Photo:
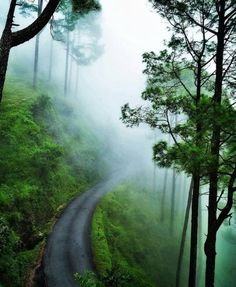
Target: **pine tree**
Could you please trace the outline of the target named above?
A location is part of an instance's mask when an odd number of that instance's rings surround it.
[[[230,211],[232,207],[232,200],[235,187],[235,164],[231,160],[236,158],[233,152],[230,157],[226,151],[230,140],[235,139],[235,133],[232,129],[235,120],[234,105],[230,102],[235,96],[235,88],[236,52],[234,47],[236,38],[236,2],[221,0],[202,1],[152,0],[153,7],[159,14],[169,22],[169,27],[174,32],[168,47],[169,51],[163,51],[158,58],[154,53],[146,54],[144,60],[146,60],[148,73],[148,87],[143,95],[144,99],[150,101],[153,109],[130,109],[128,105],[123,107],[123,120],[135,124],[144,121],[153,126],[159,125],[162,130],[171,134],[180,133],[184,142],[189,144],[179,154],[174,150],[169,149],[165,142],[160,142],[153,151],[157,154],[156,158],[160,164],[169,164],[168,160],[181,162],[182,169],[191,171],[193,178],[193,184],[190,265],[189,280],[189,286],[195,286],[196,280],[198,215],[199,203],[199,191],[201,179],[204,178],[204,182],[209,182],[208,227],[207,239],[205,243],[205,253],[207,258],[205,286],[214,286],[215,259],[216,253],[216,238],[217,232],[224,220],[230,217]],[[169,119],[170,112],[181,113],[186,117],[188,125],[185,130],[177,126],[173,127]],[[227,190],[225,207],[217,214],[220,201],[222,205],[222,194],[218,195],[219,188],[223,185]],[[173,98],[174,90],[181,86],[188,98]],[[186,70],[193,72],[190,76],[193,80],[191,89],[182,76]],[[184,143],[174,142],[179,151]],[[189,105],[187,113],[184,106],[188,100]],[[171,71],[169,79],[166,75],[167,68]],[[192,167],[187,162],[190,158],[192,162]],[[231,114],[231,123],[227,120]],[[207,144],[211,141],[210,150]],[[232,130],[227,130],[230,125]],[[165,162],[161,157],[165,156]],[[162,59],[162,63],[157,62]],[[227,88],[227,93],[223,91]]]

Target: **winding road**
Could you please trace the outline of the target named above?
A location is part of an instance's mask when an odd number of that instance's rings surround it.
[[[105,193],[110,191],[125,178],[120,175],[113,174],[111,178],[100,183],[81,195],[70,203],[60,217],[55,225],[46,245],[43,261],[43,265],[46,284],[47,287],[78,287],[78,283],[74,282],[74,273],[78,272],[82,274],[87,271],[94,271],[93,256],[92,256],[90,232],[93,214],[98,203]]]

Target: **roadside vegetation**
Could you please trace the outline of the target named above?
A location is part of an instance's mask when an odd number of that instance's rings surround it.
[[[1,104],[0,121],[0,236],[0,286],[9,286],[13,287],[26,286],[26,281],[33,264],[41,249],[55,219],[71,199],[99,180],[105,173],[105,163],[100,161],[103,149],[97,137],[92,131],[92,124],[87,123],[82,112],[74,112],[72,105],[54,91],[50,91],[50,87],[42,87],[37,90],[33,90],[23,82],[19,82],[15,78],[9,77],[5,91],[6,100]],[[58,96],[51,97],[50,93]]]
[[[119,278],[126,277],[126,281],[117,285],[105,282],[104,286],[137,286],[141,287],[154,286],[172,286],[175,276],[175,269],[177,262],[179,238],[179,230],[170,234],[168,226],[161,223],[160,207],[157,202],[157,198],[151,194],[149,190],[136,185],[132,183],[124,183],[116,188],[113,192],[105,196],[101,203],[97,208],[94,217],[92,227],[92,244],[96,269],[103,282],[104,277],[114,278],[118,274],[120,274]],[[186,279],[187,275],[185,271],[183,275]],[[183,262],[186,264],[186,255]]]

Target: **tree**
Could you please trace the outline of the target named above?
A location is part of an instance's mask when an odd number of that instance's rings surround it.
[[[165,207],[166,201],[167,185],[168,173],[168,169],[165,169],[164,176],[163,187],[162,191],[161,206],[161,221],[163,222],[165,219]]]
[[[37,17],[39,17],[42,11],[43,7],[43,0],[38,0],[37,2],[39,3],[35,4],[34,2],[29,2],[25,0],[23,0],[18,4],[20,7],[20,14],[26,17],[33,16],[31,15],[37,13]],[[39,50],[40,42],[40,34],[39,32],[36,36],[35,43],[34,60],[33,73],[33,77],[32,84],[33,88],[36,88],[38,79],[38,72],[39,58],[39,54],[40,48]]]
[[[37,13],[37,17],[38,16],[41,14],[43,7],[43,0],[38,0],[38,4],[33,3],[22,0],[18,5],[20,5],[20,13],[25,17],[31,16],[32,13]],[[39,32],[36,36],[35,46],[34,59],[33,78],[33,82],[32,84],[33,88],[37,88],[36,87],[38,76],[38,69],[39,51],[40,38],[40,34]]]
[[[32,24],[25,28],[15,32],[12,31],[12,27],[18,25],[14,23],[14,15],[17,4],[17,0],[11,0],[5,25],[0,41],[0,103],[2,100],[2,96],[3,90],[6,74],[9,56],[11,48],[19,45],[31,39],[39,33],[47,24],[60,3],[68,2],[70,0],[50,0],[42,12]],[[94,1],[80,0],[71,0],[72,6],[73,8],[71,12],[84,13],[90,9],[87,5]]]
[[[17,5],[17,0],[11,0],[10,5],[4,30],[3,31],[2,36],[0,42],[0,101],[1,103],[3,90],[7,68],[9,56],[11,48],[19,45],[29,40],[39,33],[43,27],[47,24],[58,5],[61,0],[49,1],[46,7],[42,13],[32,24],[25,28],[16,32],[12,32],[12,26],[16,25],[13,21],[14,17],[15,9]]]
[[[182,264],[184,252],[186,237],[187,233],[187,229],[189,220],[189,216],[191,207],[192,189],[193,185],[193,181],[191,179],[191,184],[190,184],[188,196],[187,203],[184,220],[184,223],[182,231],[180,246],[178,258],[177,268],[176,273],[176,280],[175,285],[176,287],[180,286],[180,279]]]
[[[40,34],[38,33],[36,37],[35,48],[34,65],[33,82],[33,88],[36,88],[38,76],[38,66],[39,50],[39,46]],[[43,0],[38,0],[38,17],[39,17],[42,11],[43,5]]]
[[[170,62],[174,63],[173,59],[182,59],[177,70],[173,64],[172,71],[172,78],[179,79],[179,83],[185,91],[189,98],[189,103],[195,109],[183,112],[194,125],[194,135],[192,128],[186,126],[186,131],[175,126],[174,131],[178,131],[190,142],[186,135],[187,129],[194,140],[187,148],[193,152],[189,156],[194,162],[193,169],[190,168],[193,178],[192,217],[189,286],[195,286],[196,276],[197,242],[198,211],[199,201],[199,190],[201,177],[209,179],[208,233],[205,245],[205,252],[207,257],[206,276],[206,286],[214,286],[215,255],[216,235],[219,228],[223,221],[229,216],[232,205],[232,198],[235,182],[234,164],[230,169],[226,164],[230,158],[222,158],[220,151],[224,152],[226,142],[236,135],[231,132],[222,130],[226,123],[229,125],[227,113],[230,109],[230,97],[235,96],[235,76],[231,73],[235,72],[235,65],[236,53],[234,48],[236,31],[235,27],[236,1],[213,0],[209,1],[183,1],[171,0],[167,1],[159,0],[151,0],[153,6],[161,16],[167,19],[174,34],[169,44],[169,48],[172,48],[172,54],[166,54],[166,61],[162,61],[162,65],[151,61],[149,69],[152,79],[148,79],[149,89],[146,90],[144,98],[151,101],[154,110],[159,109],[162,103],[154,98],[159,95],[163,96],[163,88],[167,95],[173,102],[166,102],[167,111],[175,105],[184,104],[173,100],[171,87],[176,83],[171,83],[170,79],[160,77]],[[153,117],[149,116],[155,112],[148,110],[145,116],[141,110],[130,110],[127,105],[123,110],[123,115],[129,117],[134,115],[141,116],[142,120],[152,124]],[[227,181],[227,203],[217,218],[217,212],[222,196],[218,196],[218,190],[223,181]],[[181,76],[181,71],[187,68],[193,72],[191,76],[194,80],[195,92],[188,86]],[[159,154],[170,155],[170,151],[164,142],[158,144],[156,150]],[[229,168],[228,178],[220,180],[220,170],[222,166]],[[180,157],[186,158],[187,150],[181,149]],[[228,93],[223,95],[223,86],[228,87]],[[187,162],[181,160],[182,168],[186,169]],[[207,143],[210,139],[212,147],[209,149]],[[224,108],[222,104],[222,95],[225,100]],[[158,81],[161,88],[154,86]],[[177,158],[178,154],[174,154],[172,160]],[[149,58],[155,58],[155,55],[148,55]],[[174,142],[181,148],[180,143]],[[169,128],[170,133],[170,125],[167,119]],[[160,163],[162,158],[158,157]],[[166,120],[169,113],[166,113]],[[163,81],[166,85],[164,88]]]
[[[168,171],[168,169],[166,168],[164,173],[164,177],[162,193],[161,204],[161,221],[163,222],[165,218],[166,201],[167,187]],[[171,136],[169,135],[167,144],[170,145]]]
[[[78,21],[78,17],[71,12],[73,8],[70,2],[66,1],[64,1],[59,7],[59,12],[61,16],[57,19],[52,19],[50,25],[51,23],[51,34],[54,40],[56,40],[61,42],[66,45],[65,62],[66,62],[65,66],[64,87],[64,93],[66,96],[68,92],[68,88],[69,66],[69,60],[70,52],[71,48],[70,47],[72,42],[70,38],[70,36],[71,32],[75,29],[77,21]]]
[[[162,167],[173,167],[183,170],[189,174],[195,174],[195,181],[193,180],[193,192],[196,196],[192,198],[192,209],[191,254],[190,261],[192,264],[190,267],[189,280],[195,282],[197,247],[198,206],[200,180],[203,167],[200,163],[204,162],[201,153],[196,154],[198,147],[196,143],[196,138],[198,134],[196,127],[197,119],[202,118],[196,105],[195,96],[193,92],[193,82],[187,80],[193,73],[189,69],[194,66],[189,62],[185,60],[185,66],[182,65],[183,59],[177,61],[176,52],[176,45],[172,52],[168,54],[167,50],[162,51],[158,57],[153,53],[144,54],[144,60],[147,67],[145,72],[148,76],[147,87],[142,96],[144,100],[151,102],[144,107],[132,109],[126,104],[122,109],[122,117],[124,122],[130,126],[137,125],[143,122],[148,124],[153,128],[158,128],[164,133],[170,133],[174,144],[169,146],[166,141],[161,141],[153,147],[154,160]],[[174,119],[177,114],[182,114],[179,124]],[[205,147],[204,140],[202,136],[201,143],[201,152]],[[188,161],[190,157],[194,160],[192,162]],[[173,199],[171,204],[173,207]],[[196,167],[198,168],[196,173]]]
[[[85,17],[82,15],[78,18],[73,17],[71,13],[71,6],[62,6],[62,10],[65,15],[65,17],[57,19],[53,19],[51,22],[51,32],[53,39],[62,43],[66,46],[65,53],[65,57],[66,63],[65,68],[64,87],[64,91],[65,97],[68,93],[68,89],[70,88],[71,77],[71,73],[69,71],[69,65],[71,72],[72,63],[75,62],[77,67],[76,72],[76,83],[78,78],[78,65],[87,65],[96,60],[103,52],[103,46],[98,43],[101,35],[101,31],[99,23],[98,13],[95,12],[91,13]],[[94,1],[94,6],[91,6],[91,10],[94,11],[100,7]],[[71,34],[72,30],[74,32],[74,36],[71,40]],[[76,85],[76,93],[78,88],[77,83]]]
[[[226,86],[231,79],[231,72],[235,72],[236,52],[234,47],[236,38],[236,23],[235,19],[236,13],[236,1],[226,1],[222,0],[211,3],[211,12],[216,18],[216,26],[211,33],[216,36],[216,52],[214,56],[215,62],[215,78],[213,102],[213,112],[216,118],[212,125],[211,146],[212,166],[209,173],[209,189],[208,212],[208,230],[207,237],[204,248],[207,259],[206,260],[206,279],[205,284],[210,287],[214,285],[216,246],[216,239],[217,233],[224,220],[229,217],[233,202],[233,194],[235,190],[236,172],[236,168],[235,164],[230,168],[231,172],[229,176],[228,184],[227,201],[225,206],[217,216],[218,205],[221,198],[218,198],[219,182],[219,176],[220,166],[222,162],[221,158],[222,134],[224,126],[222,123],[222,105],[223,89],[224,81]],[[231,88],[229,84],[227,88]],[[225,159],[223,164],[225,164]]]

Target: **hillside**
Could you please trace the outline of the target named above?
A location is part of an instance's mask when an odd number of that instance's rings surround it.
[[[95,264],[98,272],[102,278],[108,278],[110,282],[105,281],[105,286],[150,287],[158,286],[163,287],[174,286],[175,274],[175,269],[177,262],[179,238],[179,230],[170,235],[169,230],[169,217],[163,222],[160,215],[160,205],[158,202],[157,194],[153,195],[148,188],[143,187],[130,181],[122,184],[116,188],[103,199],[101,203],[97,208],[93,221],[92,236],[93,250],[95,258]],[[116,276],[119,283],[118,285],[113,285],[112,281]],[[175,215],[180,225],[181,219],[179,214]],[[184,282],[187,282],[186,277],[186,272],[184,272]],[[122,277],[127,278],[122,283]],[[184,263],[187,264],[187,257]]]
[[[82,112],[74,109],[70,103],[49,87],[42,87],[35,91],[22,82],[10,77],[5,90],[4,99],[0,112],[0,215],[0,279],[0,286],[7,286],[16,287],[25,286],[29,272],[47,236],[56,217],[70,200],[96,182],[105,174],[105,163],[101,159],[104,149],[95,132],[93,132],[94,126],[88,122]]]

